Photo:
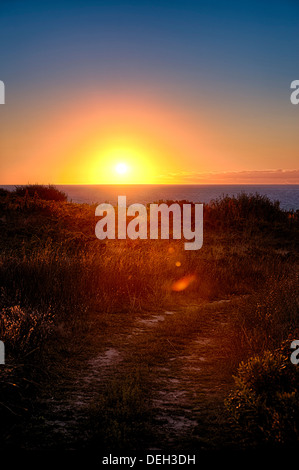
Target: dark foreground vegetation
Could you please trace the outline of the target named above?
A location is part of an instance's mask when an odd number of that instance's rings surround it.
[[[74,359],[78,346],[78,337],[82,348],[94,330],[95,323],[99,321],[102,328],[119,321],[118,333],[136,312],[142,313],[197,303],[207,304],[212,301],[237,299],[232,309],[227,308],[232,335],[228,372],[236,381],[229,394],[223,396],[231,426],[241,435],[244,446],[266,445],[287,447],[299,444],[299,367],[290,362],[290,343],[299,337],[298,294],[298,248],[299,222],[298,213],[282,211],[278,205],[261,196],[241,194],[235,198],[223,197],[204,206],[204,245],[200,251],[185,251],[182,242],[177,240],[119,240],[100,241],[94,236],[95,218],[95,205],[67,203],[66,196],[53,187],[18,187],[13,193],[0,191],[0,338],[6,345],[6,366],[0,365],[0,449],[21,447],[21,437],[29,420],[42,418],[37,399],[64,373],[65,361]],[[158,343],[151,342],[144,368],[132,366],[124,380],[112,379],[109,389],[103,389],[91,408],[90,445],[126,446],[144,432],[146,441],[151,421],[149,386],[147,372],[161,355],[168,355]],[[184,348],[201,320],[191,315],[187,322],[173,322],[170,326],[177,350]],[[182,289],[173,289],[177,280],[183,280]]]

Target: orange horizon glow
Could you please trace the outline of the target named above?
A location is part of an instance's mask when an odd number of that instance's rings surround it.
[[[102,95],[90,93],[89,97],[80,101],[66,100],[63,107],[59,110],[54,106],[46,108],[40,119],[36,119],[36,110],[39,106],[38,102],[32,104],[32,115],[28,114],[28,125],[17,132],[13,124],[9,126],[0,143],[1,154],[7,155],[1,171],[1,184],[83,184],[87,185],[102,184],[274,184],[290,183],[299,184],[299,170],[276,170],[272,163],[269,171],[257,167],[258,158],[245,168],[240,165],[238,156],[243,144],[244,132],[237,123],[234,129],[239,132],[233,135],[227,125],[217,128],[216,135],[210,120],[203,111],[181,109],[178,105],[138,94],[134,95]],[[243,150],[243,160],[252,161],[253,143]],[[118,164],[126,165],[126,171],[115,171]],[[257,138],[262,145],[264,139],[261,134]],[[236,151],[232,152],[232,141]],[[264,152],[267,145],[263,144]]]
[[[184,122],[186,118],[180,116],[178,110],[168,109],[158,104],[142,98],[113,97],[91,97],[89,102],[70,104],[57,116],[56,112],[49,113],[46,119],[34,123],[34,127],[26,136],[26,145],[19,152],[22,157],[22,161],[12,159],[7,169],[3,171],[1,184],[18,184],[18,182],[47,183],[52,180],[55,184],[116,184],[120,182],[131,184],[141,184],[162,183],[161,174],[180,171],[184,155],[193,151],[200,144],[194,128],[195,123]],[[130,168],[125,177],[115,171],[115,167],[121,160]],[[10,141],[13,137],[7,133],[4,140]],[[22,141],[19,137],[15,145]],[[1,143],[5,152],[5,142]],[[167,177],[163,180],[167,183]]]

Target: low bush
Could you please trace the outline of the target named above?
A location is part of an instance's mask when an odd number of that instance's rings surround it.
[[[299,369],[291,363],[287,348],[291,343],[286,343],[282,348],[274,351],[265,351],[261,356],[255,356],[240,364],[235,377],[235,387],[230,396],[226,401],[226,405],[232,416],[245,433],[250,436],[256,444],[266,442],[272,445],[287,445],[298,444],[299,434]]]
[[[13,193],[17,196],[24,197],[22,196],[27,196],[32,198],[35,197],[45,200],[58,201],[62,202],[67,201],[67,195],[63,192],[52,185],[44,186],[46,185],[41,185],[35,184],[37,185],[28,185],[16,186]]]

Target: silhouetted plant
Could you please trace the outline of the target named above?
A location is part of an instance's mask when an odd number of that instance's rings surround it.
[[[33,185],[26,185],[16,186],[13,193],[17,196],[26,196],[33,198],[39,198],[44,200],[61,201],[59,202],[67,201],[67,195],[62,191],[58,189],[53,185],[47,185],[49,186],[35,184]]]

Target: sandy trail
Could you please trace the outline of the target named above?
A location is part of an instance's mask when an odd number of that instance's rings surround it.
[[[219,435],[218,428],[221,423],[216,422],[223,409],[223,399],[231,384],[232,378],[227,376],[224,365],[229,343],[226,319],[222,311],[217,312],[217,303],[215,309],[212,316],[208,312],[203,315],[201,332],[187,342],[183,350],[177,350],[171,339],[167,338],[172,355],[163,362],[155,366],[152,371],[153,383],[152,406],[154,417],[153,430],[159,444],[150,444],[149,448],[153,450],[162,450],[178,443],[192,442],[199,448],[211,447],[210,439],[212,435],[216,445],[223,438]],[[94,342],[93,350],[98,352],[91,357],[76,360],[70,367],[65,379],[61,380],[49,395],[48,389],[38,404],[42,409],[43,416],[37,420],[33,419],[28,428],[29,432],[24,440],[24,448],[45,449],[59,448],[69,450],[84,446],[88,439],[88,410],[103,383],[122,371],[126,366],[126,357],[136,342],[150,334],[155,333],[155,328],[160,327],[165,320],[180,315],[180,309],[161,312],[145,316],[137,316],[132,324],[122,330],[121,341],[113,342],[113,335],[109,339],[109,334],[105,333],[105,338]],[[191,309],[200,308],[192,305]]]

